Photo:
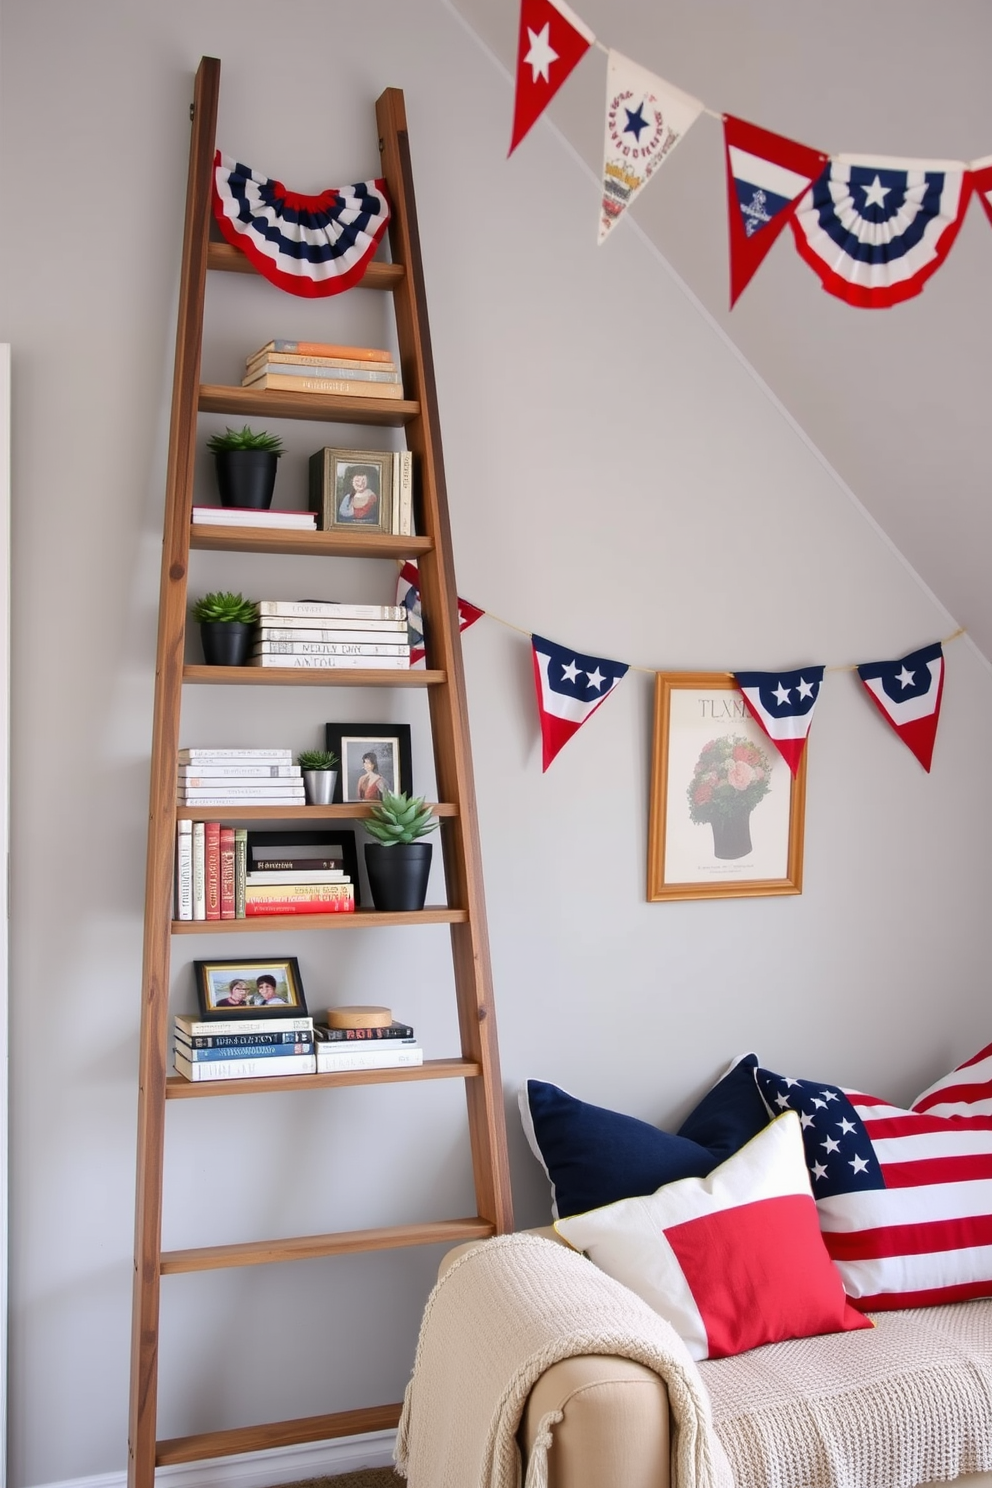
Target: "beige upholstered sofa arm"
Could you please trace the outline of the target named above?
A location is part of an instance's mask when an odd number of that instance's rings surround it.
[[[653,1371],[636,1362],[607,1356],[584,1355],[563,1360],[547,1368],[530,1393],[518,1436],[525,1468],[541,1422],[550,1412],[563,1413],[555,1426],[548,1456],[548,1488],[670,1488],[670,1424],[668,1398],[664,1384]],[[443,1256],[439,1271],[442,1276],[450,1264],[474,1245],[470,1241]],[[564,1244],[553,1228],[547,1227],[532,1232]]]

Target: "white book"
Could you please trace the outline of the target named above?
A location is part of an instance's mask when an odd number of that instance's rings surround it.
[[[394,384],[400,382],[400,374],[395,370],[386,369],[383,364],[367,363],[364,367],[344,369],[337,366],[327,366],[316,362],[302,363],[271,362],[267,359],[248,366],[241,385],[249,386],[263,376],[273,374],[312,379],[331,379]]]
[[[349,875],[340,869],[315,869],[311,870],[254,870],[246,873],[246,887],[269,884],[312,885],[335,883],[350,883]]]
[[[177,806],[215,807],[260,806],[293,806],[306,804],[305,795],[302,791],[296,796],[266,794],[254,796],[249,798],[218,794],[213,796],[209,792],[193,800],[177,798]],[[195,913],[193,918],[200,918]]]
[[[200,1081],[312,1074],[316,1072],[316,1055],[269,1056],[257,1058],[218,1060],[195,1062],[187,1060],[178,1052],[174,1052],[175,1071],[193,1081]]]
[[[286,601],[262,600],[257,603],[259,616],[317,617],[331,618],[399,620],[407,618],[405,607],[392,604],[351,604],[339,602],[311,601]]]
[[[409,670],[409,651],[400,656],[343,656],[333,657],[256,655],[251,658],[250,665],[266,667],[311,668],[327,670],[356,669]]]
[[[271,779],[245,783],[223,782],[201,786],[181,782],[178,794],[183,795],[193,804],[204,795],[222,794],[237,800],[250,800],[260,795],[271,795],[280,798],[290,798],[304,795],[304,788],[302,779]]]
[[[388,656],[409,655],[409,642],[399,641],[349,642],[333,641],[279,641],[259,640],[253,646],[253,655],[284,655],[336,657],[343,656]]]
[[[250,749],[210,748],[189,747],[178,750],[178,757],[181,763],[199,762],[205,759],[210,759],[218,761],[236,761],[270,763],[292,763],[293,750],[282,748]]]
[[[355,645],[408,644],[408,627],[390,622],[390,629],[356,629],[352,630],[311,627],[288,628],[261,625],[255,633],[254,643],[313,644]]]
[[[316,530],[316,514],[300,511],[278,510],[264,510],[212,507],[192,507],[192,521],[194,525],[205,525],[307,530]]]
[[[266,615],[259,622],[259,630],[280,629],[284,635],[269,637],[292,639],[297,637],[299,631],[313,630],[319,633],[318,638],[339,639],[341,632],[359,631],[385,637],[391,634],[400,634],[405,637],[408,628],[407,613],[404,607],[401,618],[361,617],[310,615],[303,616],[283,615]]]
[[[301,779],[301,767],[287,763],[267,764],[224,765],[208,760],[179,766],[179,780],[192,785],[203,779],[213,781],[222,779],[236,781],[278,779]]]
[[[407,450],[398,452],[395,457],[394,503],[393,508],[393,532],[398,535],[413,535],[412,496],[412,452]]]
[[[198,921],[206,919],[205,845],[205,824],[201,822],[193,822],[192,830],[192,919]]]
[[[175,1028],[184,1038],[238,1034],[297,1032],[310,1032],[312,1037],[313,1019],[310,1015],[268,1017],[264,1019],[243,1017],[202,1020],[192,1014],[177,1014],[174,1020]]]
[[[193,917],[193,869],[192,822],[187,820],[177,822],[176,902],[175,909],[177,921],[191,921]]]
[[[317,1043],[316,1050],[317,1073],[326,1073],[355,1070],[401,1067],[422,1065],[424,1058],[422,1046],[403,1044],[396,1049],[379,1046],[355,1048],[350,1044],[342,1048],[336,1043]],[[382,1041],[391,1043],[400,1041]]]

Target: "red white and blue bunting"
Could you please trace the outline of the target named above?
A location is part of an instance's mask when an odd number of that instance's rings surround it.
[[[730,243],[730,302],[733,306],[787,222],[791,222],[797,250],[828,292],[860,308],[886,308],[915,296],[945,260],[955,240],[973,189],[992,222],[992,155],[970,162],[838,155],[834,157],[710,108],[640,65],[602,44],[563,0],[522,0],[512,151],[591,46],[607,55],[604,168],[598,232],[600,244],[701,112],[723,122],[725,135]]]
[[[390,210],[384,181],[377,179],[337,188],[329,188],[317,196],[299,194],[216,151],[214,163],[212,200],[215,218],[226,241],[242,250],[261,274],[280,289],[308,298],[324,297],[344,291],[360,281],[378,246],[389,220]]]

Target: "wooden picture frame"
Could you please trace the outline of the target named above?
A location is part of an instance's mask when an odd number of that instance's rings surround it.
[[[247,830],[247,866],[249,872],[262,866],[260,850],[264,851],[266,863],[278,862],[303,857],[311,861],[325,858],[328,866],[340,866],[353,884],[356,910],[361,903],[356,837],[353,829],[334,826],[325,830],[309,828],[297,830],[291,827],[263,831]]]
[[[732,673],[657,673],[656,678],[649,824],[647,897],[651,901],[745,897],[798,894],[802,891],[806,773],[805,750],[795,778],[771,740],[750,716]]]
[[[310,509],[316,513],[319,531],[357,531],[391,533],[393,529],[393,497],[395,456],[393,452],[334,448],[323,448],[310,458]]]
[[[381,798],[383,790],[412,793],[411,732],[409,725],[388,723],[326,723],[325,728],[325,747],[338,755],[340,763],[334,801],[360,803]],[[370,754],[374,756],[371,769],[366,761]],[[375,778],[371,786],[364,778],[370,775]]]
[[[194,966],[201,1019],[217,1021],[245,1017],[250,1019],[308,1015],[297,957],[275,957],[254,959],[249,956],[237,959],[194,961]]]

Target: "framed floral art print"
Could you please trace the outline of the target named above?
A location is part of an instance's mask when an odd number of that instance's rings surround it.
[[[799,894],[802,888],[806,764],[805,751],[795,779],[773,743],[750,716],[732,673],[660,673],[656,674],[648,856],[648,899],[652,901]]]

